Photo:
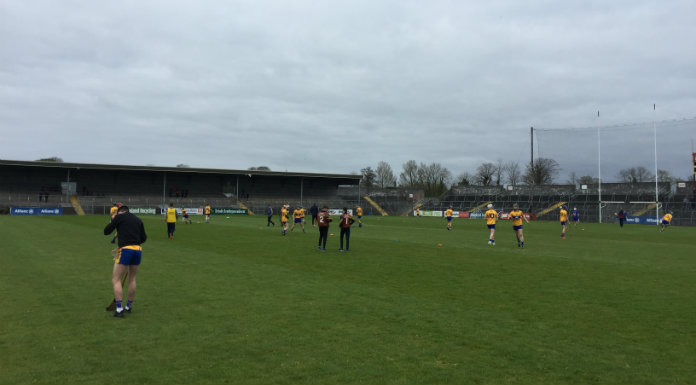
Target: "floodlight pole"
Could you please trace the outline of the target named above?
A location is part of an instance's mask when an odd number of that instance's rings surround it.
[[[656,213],[656,224],[659,224],[659,195],[658,180],[657,157],[657,144],[656,125],[655,116],[656,110],[656,106],[654,103],[653,108],[654,111],[653,116],[653,120],[654,142],[654,158],[655,180],[655,191]]]
[[[599,223],[602,223],[602,197],[601,180],[602,182],[601,175],[601,140],[599,120],[600,113],[598,109],[597,116],[597,126],[598,148],[598,187],[599,203],[598,205]]]

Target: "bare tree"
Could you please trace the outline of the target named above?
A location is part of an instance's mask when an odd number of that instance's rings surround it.
[[[43,158],[36,160],[38,161],[51,162],[62,163],[64,162],[62,158],[56,156],[52,156],[54,157]]]
[[[522,178],[522,173],[520,167],[518,163],[513,161],[510,161],[504,165],[504,169],[506,177],[506,180],[509,185],[515,186],[521,182]]]
[[[575,172],[571,172],[569,175],[567,183],[569,184],[573,184],[573,185],[577,184],[578,180],[578,178]]]
[[[496,166],[492,163],[488,162],[482,164],[478,167],[476,172],[475,179],[478,184],[482,186],[488,186],[492,184],[494,176],[496,171]]]
[[[653,180],[655,176],[648,170],[645,167],[641,166],[637,168],[637,174],[638,182],[647,182]]]
[[[578,178],[577,182],[581,185],[585,185],[598,184],[598,178],[595,178],[591,176],[582,176]]]
[[[636,183],[649,181],[654,179],[654,175],[649,172],[645,167],[641,166],[637,167],[633,167],[628,169],[623,169],[619,171],[619,176],[624,182],[631,183]]]
[[[389,187],[394,187],[396,184],[396,179],[394,175],[391,167],[388,163],[384,161],[380,161],[375,171],[376,175],[375,181],[376,185],[382,188]]]
[[[503,182],[504,166],[503,160],[499,157],[495,165],[494,177],[494,181],[496,186],[501,186],[502,182]]]
[[[425,195],[431,197],[440,195],[447,190],[451,179],[451,173],[444,167],[437,163],[432,163],[428,165],[421,163],[419,168],[418,173]]]
[[[556,174],[558,173],[559,167],[558,163],[555,160],[547,158],[537,158],[533,165],[527,165],[526,171],[523,180],[530,185],[543,185],[552,183]]]
[[[467,186],[473,183],[474,182],[474,178],[471,174],[467,172],[463,172],[458,175],[456,179],[456,183],[463,186]]]
[[[676,179],[670,172],[666,170],[662,170],[658,169],[657,176],[658,181],[661,182],[668,182],[673,183],[677,180]]]
[[[179,164],[175,166],[178,168],[190,168],[190,166],[182,163],[183,164]]]
[[[368,167],[361,169],[362,178],[360,182],[362,186],[366,187],[370,187],[374,186],[374,184],[376,176],[375,172],[368,165]]]
[[[403,166],[403,171],[399,177],[400,185],[403,187],[415,187],[419,184],[418,175],[418,165],[415,160],[408,160]]]

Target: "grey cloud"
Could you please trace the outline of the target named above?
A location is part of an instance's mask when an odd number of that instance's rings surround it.
[[[398,174],[404,161],[439,162],[456,174],[497,158],[527,162],[529,125],[550,128],[581,127],[596,124],[596,110],[602,110],[601,125],[692,116],[696,102],[692,91],[696,85],[695,52],[684,45],[696,32],[691,16],[696,13],[696,4],[689,1],[652,2],[644,1],[523,2],[503,1],[472,3],[453,1],[318,2],[302,1],[209,1],[202,3],[175,1],[101,3],[97,2],[4,2],[0,12],[0,158],[30,160],[51,155],[61,156],[65,161],[123,163],[123,153],[102,145],[117,136],[136,142],[156,144],[127,154],[128,163],[230,168],[267,165],[273,169],[296,171],[352,172],[385,159]],[[56,131],[72,133],[72,138],[57,137],[52,146],[22,146],[33,138],[50,135]],[[665,157],[665,166],[681,176],[684,167]]]

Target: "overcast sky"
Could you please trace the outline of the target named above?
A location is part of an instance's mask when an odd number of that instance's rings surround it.
[[[240,169],[262,165],[278,171],[350,173],[386,160],[398,175],[409,158],[424,163],[439,162],[455,175],[474,171],[482,162],[529,161],[529,127],[548,128],[589,127],[696,117],[696,2],[692,0],[513,1],[307,0],[106,1],[0,0],[0,159],[31,160],[57,155],[67,162],[170,166],[183,163],[193,167]],[[660,133],[659,167],[684,177],[690,175],[689,156],[696,129],[694,125]],[[648,132],[647,157],[651,161],[653,144]],[[552,142],[549,146],[572,148],[572,143]],[[614,152],[602,149],[603,160],[610,160]]]

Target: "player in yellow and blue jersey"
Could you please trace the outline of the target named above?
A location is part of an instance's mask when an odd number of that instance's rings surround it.
[[[165,221],[167,225],[168,237],[170,239],[172,239],[174,234],[178,215],[173,203],[170,203],[169,208],[167,208],[165,216]]]
[[[452,228],[452,222],[453,210],[453,206],[449,206],[445,213],[445,217],[447,218],[447,230],[451,230]]]
[[[529,220],[525,217],[523,212],[519,208],[519,206],[516,202],[513,206],[513,210],[509,214],[508,220],[509,219],[513,221],[513,229],[517,238],[518,247],[524,248],[524,241],[523,228],[522,221],[524,220],[529,224]]]
[[[671,224],[671,221],[673,217],[673,215],[672,211],[669,211],[668,213],[664,215],[662,220],[661,223],[661,228],[660,232],[664,232],[666,226]]]
[[[484,214],[488,228],[490,231],[488,245],[495,246],[495,240],[494,238],[495,228],[498,218],[498,214],[493,208],[492,203],[487,205],[488,210]]]
[[[304,224],[304,220],[305,214],[304,209],[300,206],[296,206],[295,210],[293,210],[293,215],[294,221],[292,226],[289,230],[293,233],[295,225],[299,223],[302,229],[303,234],[305,231]]]
[[[204,208],[205,222],[208,223],[209,223],[210,216],[211,212],[211,206],[208,204],[206,204],[206,205]]]
[[[568,213],[565,205],[562,205],[559,212],[560,222],[562,226],[562,230],[561,237],[563,239],[565,239],[565,235],[567,227],[568,217]]]
[[[361,219],[363,214],[363,209],[359,206],[357,206],[356,211],[356,215],[358,219],[358,227],[362,227],[362,223]]]
[[[288,218],[289,214],[288,209],[289,205],[287,204],[281,208],[281,214],[280,212],[281,219],[282,231],[282,235],[286,235],[286,234],[288,227]]]

